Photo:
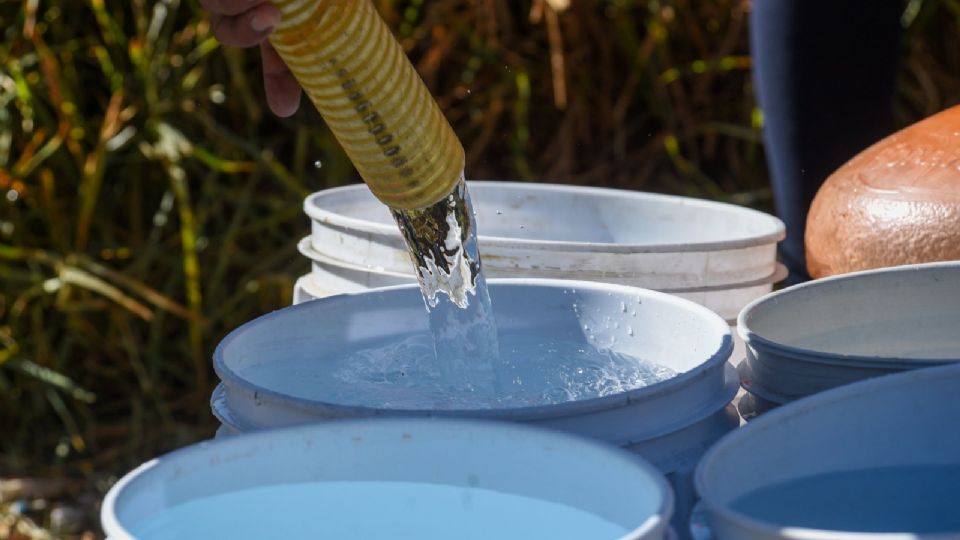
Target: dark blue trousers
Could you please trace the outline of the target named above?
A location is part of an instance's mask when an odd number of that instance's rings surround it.
[[[860,151],[892,132],[892,102],[897,73],[903,5],[902,0],[754,0],[751,15],[751,45],[754,62],[754,80],[759,103],[764,116],[764,141],[777,212],[787,226],[787,237],[780,247],[781,259],[791,272],[788,285],[809,279],[806,271],[803,238],[808,208],[820,185],[837,168]]]

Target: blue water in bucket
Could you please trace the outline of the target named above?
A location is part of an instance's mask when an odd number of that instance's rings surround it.
[[[670,379],[678,374],[668,367],[569,337],[503,331],[500,336],[501,348],[498,371],[503,380],[498,390],[460,378],[450,378],[445,371],[437,370],[433,357],[433,340],[429,334],[414,334],[404,339],[348,352],[325,356],[321,351],[290,355],[281,362],[264,363],[249,370],[249,376],[266,388],[304,399],[320,399],[339,404],[404,409],[482,409],[541,406],[619,394]]]
[[[734,501],[730,507],[752,518],[785,526],[837,531],[881,533],[943,533],[960,531],[960,509],[957,504],[960,487],[960,465],[909,465],[844,471],[808,476],[768,486],[749,492]]]
[[[195,500],[175,506],[136,526],[132,531],[135,537],[145,540],[180,540],[190,538],[407,538],[420,540],[533,538],[570,539],[616,539],[627,533],[627,529],[583,510],[552,502],[485,489],[424,483],[367,481],[288,484],[250,489]]]

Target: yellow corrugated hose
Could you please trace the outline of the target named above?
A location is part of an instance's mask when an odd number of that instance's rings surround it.
[[[282,11],[281,23],[269,39],[329,126],[375,196],[391,208],[413,210],[434,204],[450,193],[461,177],[464,166],[464,151],[454,132],[387,26],[368,0],[272,0]]]

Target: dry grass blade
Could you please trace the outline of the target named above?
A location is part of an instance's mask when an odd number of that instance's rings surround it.
[[[125,294],[120,289],[98,277],[80,268],[73,266],[64,265],[60,270],[58,278],[62,285],[74,285],[103,295],[145,321],[151,320],[153,316],[152,310]]]
[[[96,401],[96,395],[92,392],[81,387],[69,378],[62,374],[23,358],[19,357],[9,359],[5,364],[5,367],[19,371],[62,391],[79,401],[86,403],[92,403]]]
[[[142,297],[143,299],[159,308],[185,319],[204,324],[204,319],[201,313],[189,309],[145,284],[122,273],[111,269],[94,261],[86,256],[79,256],[77,263],[83,266],[93,274],[112,281],[128,289]]]

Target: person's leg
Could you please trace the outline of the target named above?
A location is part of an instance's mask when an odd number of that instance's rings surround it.
[[[756,92],[764,118],[764,140],[777,212],[787,226],[787,237],[780,247],[781,258],[790,270],[788,285],[808,279],[804,257],[803,237],[807,212],[817,189],[833,171],[856,154],[892,131],[892,102],[897,72],[901,15],[903,8],[902,0],[753,0],[750,34]]]

